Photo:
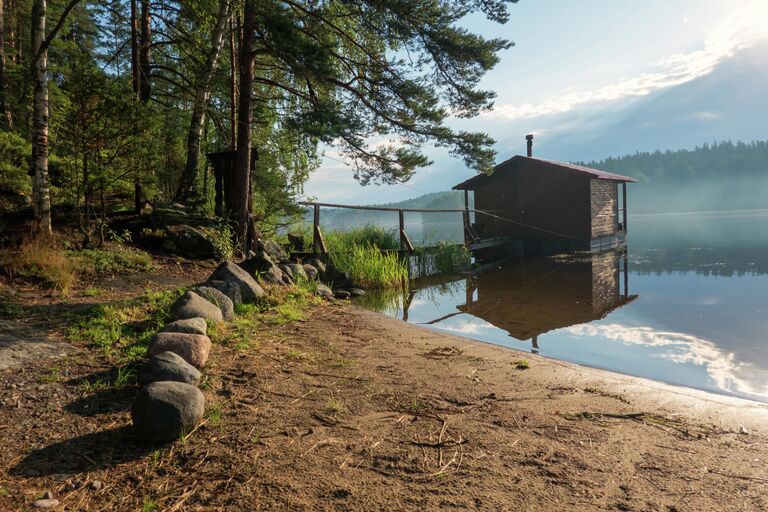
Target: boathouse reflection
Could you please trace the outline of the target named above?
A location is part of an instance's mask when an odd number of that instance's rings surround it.
[[[603,318],[611,312],[636,299],[637,295],[630,295],[626,251],[613,250],[595,254],[540,258],[505,264],[503,268],[478,274],[464,279],[466,296],[465,303],[457,306],[458,311],[425,323],[435,325],[455,315],[469,314],[505,331],[512,337],[522,341],[530,340],[532,352],[538,353],[538,337],[546,332],[575,325],[588,323]],[[403,319],[407,321],[409,306],[416,291],[404,300]]]

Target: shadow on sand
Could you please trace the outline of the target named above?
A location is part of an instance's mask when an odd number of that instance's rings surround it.
[[[99,470],[142,458],[160,446],[139,443],[130,424],[122,427],[100,431],[57,442],[30,452],[16,465],[11,469],[10,474],[16,476],[42,476],[60,473],[78,473]]]

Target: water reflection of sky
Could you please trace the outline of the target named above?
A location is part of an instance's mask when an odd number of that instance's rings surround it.
[[[704,270],[715,260],[724,257],[718,245],[707,245],[709,238],[702,235],[694,257],[689,254],[690,246],[676,248],[670,240],[660,241],[666,252],[662,259],[643,252],[650,248],[648,232],[638,253],[644,258],[638,262],[630,249],[629,290],[637,299],[593,320],[547,331],[537,337],[538,351],[542,355],[586,365],[696,388],[746,397],[768,402],[768,333],[768,269],[757,259],[750,272],[708,272]],[[517,314],[515,308],[504,310],[503,322],[497,321],[485,311],[473,315],[458,310],[467,301],[466,279],[459,279],[448,285],[433,285],[417,290],[408,310],[408,320],[439,330],[522,350],[532,350],[532,340],[518,340],[501,328]],[[724,262],[725,266],[741,257],[748,264],[758,244],[744,244],[744,251],[737,251]],[[399,298],[390,303],[388,314],[402,318],[404,299]],[[537,310],[547,312],[546,295],[530,293],[533,300],[542,301]],[[493,308],[495,303],[486,294],[485,308]],[[570,277],[565,274],[561,276],[563,286],[568,286]],[[682,260],[689,270],[680,270]],[[526,314],[522,311],[520,321],[524,323]],[[729,230],[735,219],[728,218]]]

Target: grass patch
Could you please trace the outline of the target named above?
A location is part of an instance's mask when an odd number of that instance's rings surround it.
[[[46,285],[67,294],[77,279],[77,264],[68,257],[57,239],[53,238],[36,237],[25,240],[16,251],[7,250],[0,253],[0,267],[4,268],[6,272],[12,276],[37,279],[41,281]]]
[[[58,382],[61,378],[59,366],[55,366],[51,368],[50,373],[40,376],[38,379],[39,382],[44,383],[49,383]]]
[[[330,252],[329,256],[331,264],[341,271],[346,273],[354,283],[370,288],[406,288],[409,277],[407,260],[402,259],[395,253],[382,253],[376,245],[354,245],[349,250],[337,252]]]
[[[86,297],[97,297],[103,294],[104,290],[100,288],[96,287],[87,287],[82,291],[82,295]]]
[[[84,341],[101,349],[109,359],[125,362],[136,361],[144,356],[151,338],[159,328],[172,319],[170,307],[184,290],[151,292],[133,299],[95,306],[76,316],[74,324],[68,334],[69,339],[75,341]]]
[[[220,404],[213,404],[208,410],[206,415],[208,420],[211,425],[215,427],[220,425],[222,420],[222,409]]]
[[[339,400],[335,398],[330,398],[326,405],[326,412],[333,414],[338,414],[343,413],[345,409],[343,403]]]
[[[72,259],[83,274],[100,276],[125,272],[150,271],[153,267],[152,257],[147,253],[137,249],[119,246],[108,248],[85,249],[78,251],[67,251],[67,256]]]
[[[298,321],[304,321],[305,317],[300,306],[294,303],[289,302],[279,305],[275,309],[275,315],[269,317],[269,322],[275,325],[281,325]]]

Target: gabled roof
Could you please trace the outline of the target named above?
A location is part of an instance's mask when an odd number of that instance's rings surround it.
[[[590,176],[591,178],[609,180],[623,182],[638,182],[633,178],[600,170],[563,162],[546,160],[518,155],[494,167],[494,171],[491,175],[483,174],[479,174],[453,187],[454,190],[471,190],[482,184],[493,177],[498,177],[500,172],[502,173],[522,163],[530,163],[558,170],[581,173]]]

